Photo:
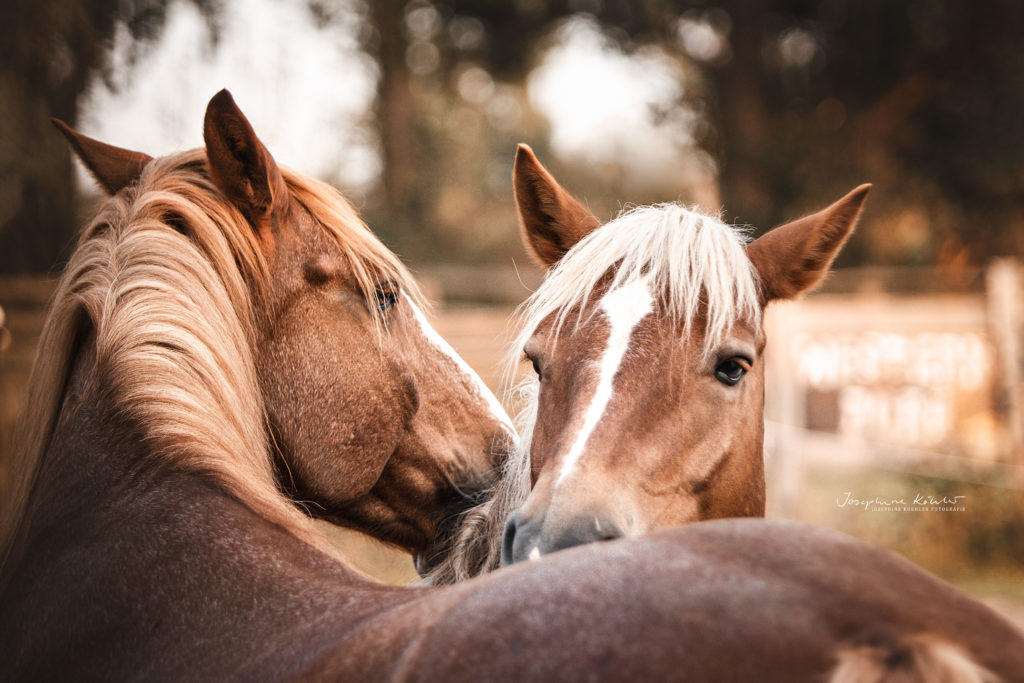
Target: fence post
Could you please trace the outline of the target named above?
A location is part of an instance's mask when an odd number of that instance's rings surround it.
[[[1005,420],[1009,442],[1009,461],[1013,464],[1024,465],[1024,345],[1021,340],[1024,333],[1024,276],[1021,265],[1014,258],[1003,258],[995,261],[990,265],[986,274],[987,310],[989,325],[996,348],[1000,372],[996,373],[999,382],[998,395],[998,405]]]

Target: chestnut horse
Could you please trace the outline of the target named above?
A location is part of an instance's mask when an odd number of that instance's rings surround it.
[[[522,444],[490,499],[464,518],[447,556],[428,578],[437,584],[460,581],[495,568],[501,546],[504,565],[594,541],[637,535],[711,517],[763,515],[764,481],[761,467],[764,335],[759,321],[770,301],[794,297],[819,282],[853,228],[869,186],[863,186],[821,212],[776,229],[748,246],[742,233],[713,219],[673,205],[640,208],[603,227],[545,171],[526,146],[519,147],[514,179],[525,245],[550,273],[522,310],[523,326],[508,363],[512,371],[524,352],[538,376],[520,387],[529,402],[520,419]],[[685,664],[683,678],[692,680],[974,681],[1014,680],[1022,675],[1022,635],[982,605],[893,554],[832,533],[796,524],[736,519],[701,523],[656,535],[664,556],[651,556],[653,562],[675,562],[678,550],[690,554],[679,578],[694,618],[679,634],[677,645],[701,652]],[[604,575],[608,564],[639,551],[633,540],[573,550],[592,553],[599,565],[579,569]],[[940,634],[936,624],[958,620],[968,612],[973,616]],[[559,553],[531,566],[568,561],[572,553]],[[505,514],[526,499],[526,505],[500,529]]]
[[[487,488],[515,430],[492,393],[430,326],[421,310],[421,295],[405,268],[364,226],[348,203],[330,187],[277,166],[225,90],[210,101],[204,125],[206,148],[158,159],[98,143],[55,121],[100,184],[113,196],[84,233],[60,283],[42,336],[5,491],[0,543],[0,656],[7,671],[43,673],[63,660],[51,653],[80,652],[101,636],[92,658],[138,642],[141,612],[165,638],[192,608],[198,620],[210,606],[189,588],[205,581],[236,583],[232,568],[255,551],[249,519],[261,521],[264,538],[285,533],[328,555],[336,553],[313,527],[310,515],[363,531],[414,554],[422,568],[442,527],[471,503],[476,492]],[[239,557],[218,565],[213,548],[234,546]]]
[[[430,558],[447,514],[462,506],[498,465],[491,447],[506,429],[480,388],[422,325],[413,284],[395,259],[368,233],[338,194],[277,166],[225,92],[206,110],[206,149],[157,159],[103,145],[68,131],[73,145],[106,188],[114,194],[84,236],[58,289],[46,327],[18,440],[13,493],[5,497],[0,607],[0,679],[345,680],[822,680],[877,680],[888,671],[994,673],[1009,681],[1024,676],[1024,639],[990,611],[883,551],[798,525],[730,520],[573,549],[453,587],[408,589],[381,586],[351,569],[316,537],[298,504]],[[902,611],[894,596],[916,607]]]
[[[522,330],[513,346],[513,358],[524,353],[536,372],[536,389],[522,429],[531,439],[522,451],[521,473],[529,468],[530,496],[505,526],[502,556],[507,563],[591,541],[639,535],[704,519],[765,515],[763,454],[764,351],[763,308],[772,301],[792,298],[818,284],[852,231],[870,187],[864,184],[821,212],[774,229],[748,245],[745,233],[712,217],[672,204],[636,208],[603,226],[557,183],[525,146],[518,152],[514,180],[524,240],[534,257],[549,270],[544,282],[522,307]]]

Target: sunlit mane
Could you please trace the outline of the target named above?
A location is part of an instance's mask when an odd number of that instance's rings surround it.
[[[280,492],[275,479],[264,408],[253,357],[255,333],[268,280],[267,265],[252,230],[242,215],[222,198],[208,176],[203,149],[157,159],[147,166],[137,186],[110,198],[83,235],[58,286],[42,334],[29,383],[29,391],[14,434],[14,446],[0,521],[0,565],[5,557],[53,432],[64,389],[83,329],[95,335],[98,378],[125,417],[135,424],[155,457],[170,466],[201,472],[264,518],[282,525],[307,542],[328,549],[306,515]],[[281,169],[299,211],[303,206],[338,244],[368,302],[381,277],[397,280],[403,290],[419,301],[418,290],[402,264],[371,234],[348,203],[330,186]]]
[[[661,308],[679,324],[685,339],[692,333],[699,315],[704,319],[702,352],[707,354],[719,345],[735,323],[743,319],[759,325],[761,313],[757,274],[745,252],[746,232],[714,218],[673,203],[634,208],[590,233],[565,254],[548,273],[543,283],[518,310],[518,332],[506,359],[506,376],[512,378],[522,359],[522,349],[541,322],[553,317],[556,334],[575,324],[574,310],[578,316],[595,290],[607,283],[607,292],[644,278]],[[459,532],[453,538],[451,556],[428,579],[439,584],[459,580],[496,568],[500,555],[502,531],[506,518],[523,504],[529,494],[529,449],[536,417],[537,382],[532,378],[515,388],[522,409],[516,419],[521,447],[507,459],[502,477],[488,500],[466,513]]]

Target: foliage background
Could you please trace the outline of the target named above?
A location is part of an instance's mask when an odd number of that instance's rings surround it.
[[[315,135],[348,138],[347,149],[324,148],[363,169],[354,173],[318,163],[327,179],[348,187],[386,242],[415,261],[502,262],[518,249],[508,173],[515,142],[528,141],[574,190],[606,217],[626,202],[681,199],[725,211],[727,219],[764,228],[831,200],[860,181],[876,184],[861,234],[844,254],[842,264],[933,264],[952,269],[982,264],[995,255],[1024,255],[1024,87],[1024,48],[1018,38],[1024,7],[1012,0],[973,3],[968,0],[733,0],[685,2],[664,0],[298,0],[274,3],[223,0],[8,0],[0,10],[0,273],[46,273],[57,267],[77,226],[70,156],[46,120],[52,115],[127,146],[131,141],[163,154],[152,134],[189,101],[201,102],[220,87],[232,88],[242,105],[300,101],[273,121],[273,129],[313,127],[293,110],[326,107]],[[552,119],[553,98],[538,85],[554,54],[567,45],[593,57],[593,68],[563,74],[555,88],[579,87],[580,116],[613,110],[583,143],[565,143],[566,122]],[[593,54],[639,67],[637,81],[668,78],[670,85],[627,97]],[[153,74],[142,67],[159,52],[178,51],[183,74]],[[131,103],[139,115],[112,131],[103,125]],[[272,38],[227,55],[245,33]],[[189,34],[174,30],[184,13],[199,18]],[[217,85],[196,93],[218,59]],[[197,126],[174,145],[195,146],[200,140]],[[281,24],[278,32],[260,33],[260,16]],[[157,100],[161,110],[142,110],[131,99]],[[313,43],[332,46],[334,55],[307,50]],[[305,91],[287,85],[315,73]],[[624,97],[631,108],[627,118],[613,104]],[[256,87],[267,97],[243,96]],[[323,93],[344,93],[326,102]]]

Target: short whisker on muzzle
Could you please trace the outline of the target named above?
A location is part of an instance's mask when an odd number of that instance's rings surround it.
[[[519,437],[518,433],[504,429],[494,436],[489,447],[488,452],[493,458],[500,458],[504,460],[511,456],[515,452],[519,446]]]

